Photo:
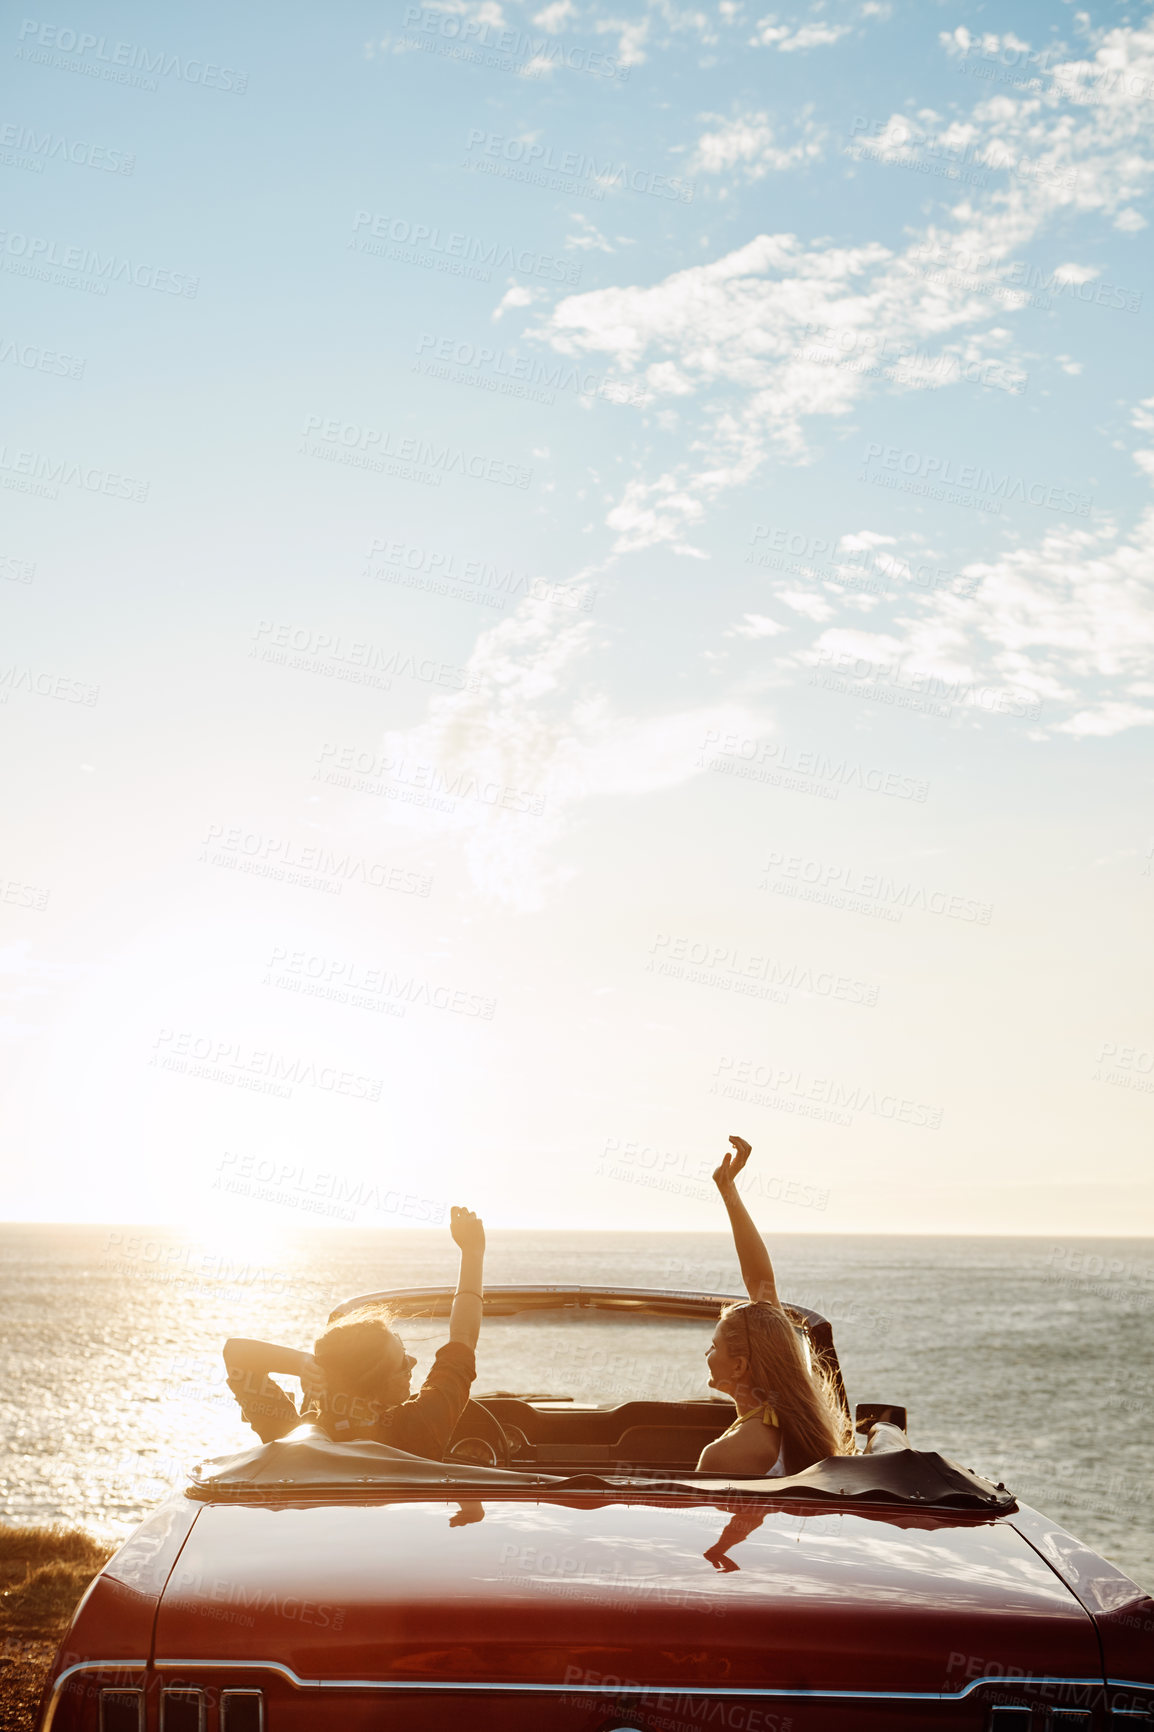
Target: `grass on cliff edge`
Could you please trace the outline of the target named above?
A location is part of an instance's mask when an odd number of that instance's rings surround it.
[[[87,1585],[114,1550],[84,1531],[60,1526],[22,1527],[0,1523],[0,1725],[8,1732],[31,1732],[46,1672],[76,1604]]]
[[[102,1543],[84,1531],[56,1525],[28,1527],[0,1524],[0,1631],[5,1635],[40,1636],[58,1641],[82,1592],[115,1548]]]

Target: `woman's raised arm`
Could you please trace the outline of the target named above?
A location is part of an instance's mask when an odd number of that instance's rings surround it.
[[[475,1349],[478,1341],[483,1311],[483,1268],[485,1248],[485,1236],[482,1220],[470,1210],[454,1206],[451,1211],[451,1234],[460,1251],[460,1268],[456,1293],[451,1307],[449,1339]]]
[[[736,1187],[736,1179],[751,1154],[751,1145],[740,1137],[730,1136],[733,1153],[727,1152],[713,1175],[729,1217],[743,1281],[751,1300],[780,1306],[770,1254]]]

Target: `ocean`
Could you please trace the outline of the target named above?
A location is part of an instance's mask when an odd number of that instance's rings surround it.
[[[831,1320],[850,1399],[906,1404],[911,1441],[1005,1484],[1154,1590],[1154,1440],[1154,1240],[784,1235],[771,1243],[783,1299],[816,1309]],[[0,1515],[21,1524],[59,1520],[119,1539],[180,1482],[191,1463],[253,1444],[224,1383],[220,1349],[227,1335],[255,1336],[308,1348],[334,1306],[361,1292],[454,1281],[457,1255],[445,1232],[301,1231],[227,1247],[165,1228],[17,1225],[0,1228],[3,1375],[0,1384]],[[741,1293],[732,1247],[724,1234],[491,1232],[485,1272],[490,1283],[565,1282]],[[708,1330],[654,1335],[647,1369],[672,1389],[688,1352],[695,1379]],[[559,1366],[532,1361],[538,1349],[527,1335],[519,1388],[556,1389]],[[446,1326],[425,1320],[401,1329],[423,1372]],[[626,1399],[618,1378],[605,1396]]]

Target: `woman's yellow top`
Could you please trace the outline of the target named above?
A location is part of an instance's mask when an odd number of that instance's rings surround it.
[[[755,1407],[743,1414],[739,1413],[736,1419],[726,1431],[721,1434],[717,1441],[735,1434],[743,1424],[759,1415],[766,1426],[778,1428],[780,1423],[776,1411],[768,1402],[759,1407]]]

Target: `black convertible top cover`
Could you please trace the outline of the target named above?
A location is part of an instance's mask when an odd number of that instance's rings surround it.
[[[279,1441],[201,1464],[191,1475],[188,1495],[206,1501],[246,1501],[299,1496],[343,1498],[393,1490],[459,1486],[511,1491],[521,1488],[545,1492],[644,1493],[715,1501],[719,1496],[794,1502],[893,1504],[913,1508],[1004,1514],[1017,1507],[1013,1495],[937,1453],[901,1448],[874,1454],[827,1458],[797,1475],[775,1479],[732,1479],[703,1474],[548,1474],[428,1460],[375,1442],[336,1443],[315,1425],[302,1425]]]
[[[937,1453],[904,1448],[876,1454],[826,1458],[798,1475],[771,1481],[742,1482],[743,1486],[754,1484],[791,1499],[807,1496],[830,1501],[892,1502],[939,1508],[1005,1513],[1017,1508],[1013,1494]]]

